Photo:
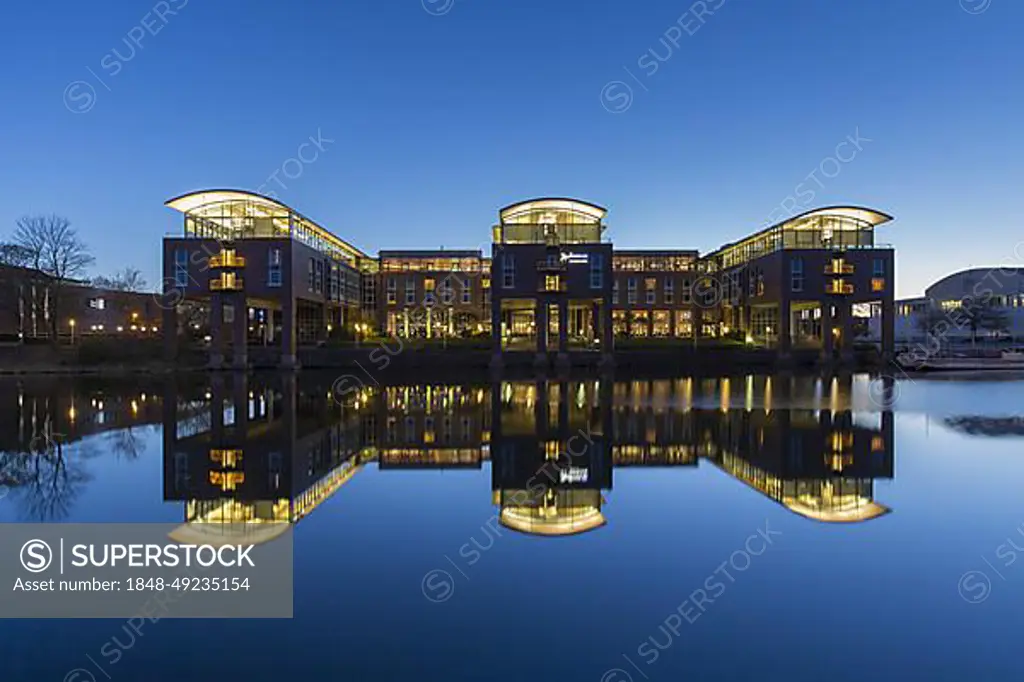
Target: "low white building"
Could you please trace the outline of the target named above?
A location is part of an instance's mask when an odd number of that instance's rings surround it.
[[[896,300],[895,336],[897,345],[925,341],[928,335],[926,319],[937,321],[945,317],[948,326],[942,335],[944,342],[953,345],[970,343],[972,334],[970,325],[956,312],[959,307],[968,310],[984,305],[990,305],[1005,317],[1007,325],[1005,331],[977,329],[977,342],[1024,342],[1024,268],[1005,268],[995,267],[963,270],[944,277],[927,288],[923,297]]]

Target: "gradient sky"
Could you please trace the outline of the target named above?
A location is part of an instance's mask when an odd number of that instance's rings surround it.
[[[368,251],[384,248],[474,248],[487,243],[499,206],[538,195],[574,195],[609,207],[609,236],[619,246],[711,249],[762,227],[787,199],[793,210],[838,203],[863,204],[889,212],[898,220],[877,235],[898,248],[897,295],[917,295],[932,281],[958,269],[1024,260],[1022,224],[1024,71],[1024,4],[1018,0],[705,0],[706,15],[689,0],[294,0],[109,0],[102,2],[19,0],[7,4],[0,119],[0,239],[8,239],[17,216],[52,211],[69,217],[98,258],[92,275],[136,265],[157,284],[161,236],[182,231],[180,216],[162,203],[176,194],[212,186],[275,190],[281,200]],[[333,141],[302,149],[308,164],[288,163],[304,141],[319,135]],[[857,132],[863,140],[857,148],[836,146]]]

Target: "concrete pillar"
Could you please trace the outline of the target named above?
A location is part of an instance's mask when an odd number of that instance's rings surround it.
[[[698,304],[692,307],[691,321],[694,343],[696,344],[703,334],[703,308]]]
[[[542,298],[538,298],[535,304],[536,351],[539,354],[547,352],[547,340],[549,323],[548,318],[548,303],[546,299]]]
[[[559,319],[559,342],[558,347],[559,353],[568,353],[568,301],[564,296],[558,301]]]
[[[176,291],[164,295],[161,303],[162,311],[161,329],[163,334],[163,350],[165,362],[176,362],[178,355],[179,338],[177,305],[179,298]]]
[[[234,432],[233,445],[240,449],[244,448],[244,442],[247,431],[249,418],[248,377],[246,373],[240,372],[233,375],[233,386],[232,399],[234,414]]]
[[[296,312],[297,302],[291,294],[287,294],[282,301],[282,323],[281,346],[281,366],[285,368],[295,368],[298,364],[296,354]]]
[[[841,343],[840,354],[844,362],[852,362],[854,358],[854,331],[852,305],[848,298],[840,299],[837,307],[838,309],[841,331]]]
[[[598,344],[603,347],[603,330],[602,332],[603,320],[601,314],[601,305],[599,301],[593,301],[591,307],[591,331],[593,341],[602,343]]]
[[[223,294],[213,293],[210,300],[210,331],[209,368],[214,369],[219,369],[223,367],[224,361],[224,299]]]
[[[835,323],[832,313],[832,309],[834,302],[829,295],[821,302],[822,356],[823,359],[830,360],[833,358],[835,349],[834,344],[833,327]]]
[[[674,308],[670,308],[668,312],[669,320],[669,338],[675,338],[677,334],[677,328],[676,311]]]
[[[244,294],[232,295],[232,306],[234,310],[233,331],[232,365],[236,369],[246,369],[248,365],[247,347],[248,341],[247,337],[248,329],[248,310]]]
[[[778,328],[777,332],[778,336],[778,352],[780,356],[788,356],[791,351],[792,341],[791,324],[791,304],[788,299],[784,299],[779,307],[779,311]]]
[[[219,447],[223,444],[224,438],[224,402],[226,397],[225,392],[225,380],[223,374],[211,374],[210,399],[211,423],[211,441],[215,447]]]
[[[647,319],[647,338],[653,338],[654,334],[654,311],[655,310],[651,309],[647,311],[648,316]]]
[[[490,313],[491,315],[491,324],[492,346],[494,354],[500,354],[502,349],[501,322],[501,310],[500,299],[495,298],[492,302]]]
[[[612,353],[614,346],[614,335],[612,313],[612,306],[603,301],[600,307],[600,311],[602,318],[602,351],[606,353]]]
[[[895,350],[895,302],[890,298],[882,301],[881,320],[881,347],[883,358],[889,360],[893,358]]]

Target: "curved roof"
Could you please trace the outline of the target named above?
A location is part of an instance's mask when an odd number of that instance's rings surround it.
[[[500,521],[502,525],[516,531],[531,535],[552,536],[565,536],[583,533],[600,527],[606,524],[606,519],[600,510],[595,507],[588,507],[581,512],[574,510],[572,514],[556,515],[549,518],[539,517],[528,512],[524,513],[515,507],[507,507],[501,510]]]
[[[584,214],[598,221],[602,220],[607,215],[607,209],[599,205],[577,199],[565,197],[539,197],[511,204],[499,210],[499,216],[502,221],[509,217],[523,213],[542,210],[566,211]]]
[[[952,286],[952,292],[945,292],[949,295],[955,295],[957,288],[963,293],[973,293],[974,287],[982,281],[988,279],[990,283],[985,285],[990,288],[997,287],[1000,292],[1007,289],[1017,292],[1024,283],[1024,267],[1007,265],[964,269],[947,275],[934,282],[925,289],[925,298],[929,299],[940,295],[943,289]],[[1014,282],[1009,287],[1005,285]]]
[[[786,498],[783,502],[784,506],[792,512],[809,519],[827,523],[853,523],[867,521],[890,513],[891,509],[872,500],[849,510],[825,510],[801,503],[793,498]]]
[[[257,204],[261,204],[269,210],[277,209],[289,213],[301,214],[285,204],[267,196],[245,190],[231,189],[210,189],[191,192],[175,197],[166,201],[164,205],[187,214],[201,207],[232,201],[250,201]]]
[[[281,536],[290,528],[291,524],[286,522],[230,523],[202,522],[189,522],[178,527],[167,535],[170,539],[180,544],[205,544],[215,546],[229,546],[267,543]]]
[[[270,214],[291,214],[297,216],[313,227],[322,237],[342,250],[360,257],[368,257],[363,251],[341,239],[325,228],[284,203],[264,195],[246,190],[221,188],[194,191],[166,200],[165,206],[187,214],[204,207],[235,201],[248,201],[264,209]]]
[[[837,205],[813,209],[780,222],[775,226],[793,223],[797,223],[823,216],[834,216],[850,218],[876,226],[892,221],[893,217],[883,212],[866,207]]]

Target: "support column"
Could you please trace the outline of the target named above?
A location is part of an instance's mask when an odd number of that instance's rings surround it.
[[[296,312],[297,302],[289,292],[282,301],[282,323],[281,346],[281,367],[286,368],[294,368],[298,366],[296,354]]]
[[[835,351],[833,330],[834,322],[832,311],[833,301],[831,297],[826,297],[821,304],[822,354],[822,359],[830,361],[833,359]]]
[[[654,309],[647,309],[647,338],[654,338]]]
[[[224,362],[224,304],[223,295],[219,293],[213,293],[210,300],[210,333],[211,339],[209,353],[209,368],[214,369],[222,369]]]
[[[559,334],[558,345],[558,349],[560,354],[568,352],[568,299],[563,296],[558,302],[559,318],[559,325],[558,330]]]
[[[591,326],[592,340],[595,342],[601,342],[594,345],[601,345],[603,351],[603,336],[601,310],[601,302],[594,300],[591,306]]]
[[[669,320],[669,337],[674,339],[677,335],[677,331],[676,308],[669,308],[668,312]]]
[[[491,318],[492,351],[497,355],[500,355],[502,348],[502,330],[501,319],[502,321],[500,299],[495,299],[492,303],[490,312]]]
[[[535,320],[536,342],[536,350],[538,355],[547,353],[547,342],[549,322],[548,317],[548,301],[544,298],[538,298],[535,304]]]
[[[888,298],[882,301],[881,310],[881,348],[883,359],[888,361],[893,359],[895,351],[895,304],[893,299]]]
[[[232,295],[232,306],[234,311],[233,330],[232,366],[236,369],[246,369],[248,365],[247,347],[248,341],[248,310],[244,294]]]
[[[179,300],[178,292],[173,290],[164,294],[161,304],[162,312],[161,329],[163,333],[163,348],[165,362],[176,362],[178,355],[178,319],[177,304]]]
[[[792,343],[791,324],[791,304],[787,297],[779,305],[778,332],[778,352],[779,356],[784,358],[790,355]]]
[[[840,356],[843,361],[847,363],[852,363],[854,359],[854,332],[852,304],[848,298],[842,298],[838,305],[841,333],[841,341]]]

